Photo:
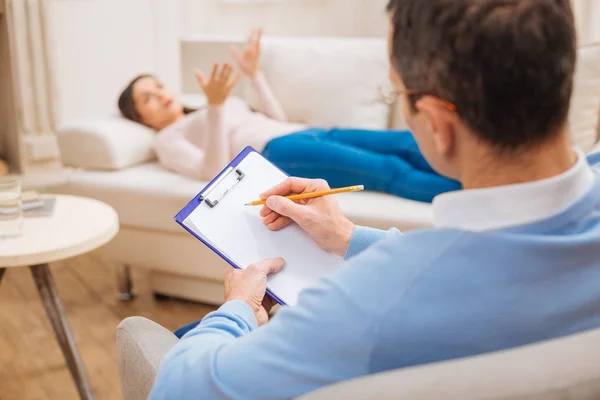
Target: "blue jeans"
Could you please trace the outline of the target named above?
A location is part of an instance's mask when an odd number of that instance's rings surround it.
[[[365,189],[389,193],[408,199],[430,203],[438,194],[461,189],[460,183],[441,176],[434,171],[422,155],[412,134],[408,131],[377,131],[353,129],[333,129],[329,130],[315,128],[271,140],[264,149],[263,155],[291,176],[326,179],[332,188],[356,185],[364,185]]]

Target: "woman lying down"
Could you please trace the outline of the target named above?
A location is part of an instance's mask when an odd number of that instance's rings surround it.
[[[253,112],[243,100],[229,95],[243,73],[235,73],[232,66],[215,64],[209,76],[198,70],[194,71],[208,101],[208,106],[197,110],[185,109],[167,88],[151,75],[137,76],[119,97],[119,108],[124,117],[147,126],[157,131],[154,148],[160,163],[166,168],[186,176],[206,181],[210,180],[222,170],[230,160],[247,146],[251,146],[290,175],[311,178],[324,178],[333,188],[361,184],[368,190],[382,191],[417,201],[430,202],[437,194],[459,189],[460,185],[435,173],[422,156],[410,131],[373,131],[353,129],[324,129],[288,122],[285,113],[259,69],[261,31],[254,31],[244,52],[240,54],[234,47],[229,47],[237,60],[241,71],[251,79],[262,103],[264,114]]]

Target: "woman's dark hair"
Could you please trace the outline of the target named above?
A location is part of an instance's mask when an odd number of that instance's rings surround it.
[[[141,117],[138,112],[135,105],[135,101],[133,95],[133,89],[136,83],[141,79],[150,77],[156,79],[153,75],[149,74],[143,74],[134,78],[123,91],[119,97],[118,102],[118,106],[121,113],[123,117],[132,121],[136,122],[141,123]],[[196,111],[195,109],[184,107],[183,111],[186,115]]]

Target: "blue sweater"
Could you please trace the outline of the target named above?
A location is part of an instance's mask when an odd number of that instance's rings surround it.
[[[451,229],[418,231],[402,235],[394,230],[386,232],[357,228],[348,253],[349,260],[340,271],[302,294],[297,306],[280,310],[268,324],[259,328],[249,307],[239,301],[231,301],[207,316],[172,349],[164,361],[151,396],[155,400],[208,398],[269,399],[290,398],[332,383],[372,373],[499,350],[600,327],[600,179],[596,178],[593,189],[583,198],[564,212],[543,221],[519,227],[479,233]]]

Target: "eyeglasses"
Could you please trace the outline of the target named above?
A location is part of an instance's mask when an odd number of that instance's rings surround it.
[[[388,78],[379,86],[378,90],[379,94],[384,102],[389,105],[394,104],[400,96],[405,95],[424,95],[429,94],[424,91],[405,89],[407,90],[398,90],[392,82]],[[448,101],[442,99],[438,99],[442,101],[445,108],[452,112],[456,112],[456,105]]]

